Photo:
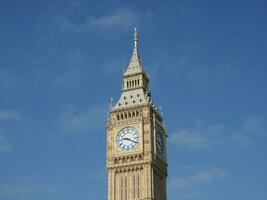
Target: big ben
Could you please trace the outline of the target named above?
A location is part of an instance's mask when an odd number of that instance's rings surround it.
[[[151,93],[149,87],[149,78],[144,68],[139,55],[138,46],[138,34],[135,28],[134,35],[134,47],[132,56],[129,64],[123,75],[123,79],[121,96],[115,104],[110,106],[109,118],[107,124],[107,159],[108,181],[108,200],[167,200],[166,187],[167,169],[166,132],[160,109],[153,103]]]

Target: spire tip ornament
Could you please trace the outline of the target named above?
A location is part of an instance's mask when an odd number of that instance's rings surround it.
[[[135,26],[134,31],[134,41],[135,47],[137,47],[138,35],[137,29]]]

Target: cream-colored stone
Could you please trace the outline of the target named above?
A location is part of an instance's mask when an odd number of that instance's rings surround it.
[[[143,69],[137,46],[137,32],[135,32],[135,42],[133,55],[129,66],[124,75],[123,88],[121,96],[115,106],[111,106],[109,119],[107,123],[107,159],[108,181],[108,200],[167,200],[166,187],[167,170],[166,143],[166,133],[161,114],[153,104],[148,85],[149,80]],[[133,150],[125,152],[119,149],[116,142],[116,136],[120,130],[128,126],[135,127],[138,131],[140,135],[140,140]],[[156,147],[156,135],[159,130],[163,138],[164,150],[163,154],[159,154]]]

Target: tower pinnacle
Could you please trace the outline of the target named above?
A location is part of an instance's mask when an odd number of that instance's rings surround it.
[[[137,48],[138,38],[138,34],[136,26],[134,29],[134,35],[133,33],[134,37],[134,47]]]
[[[143,72],[143,66],[139,55],[138,48],[138,35],[137,28],[135,28],[134,31],[133,35],[134,37],[134,47],[132,56],[129,64],[124,74],[125,75],[129,75]]]

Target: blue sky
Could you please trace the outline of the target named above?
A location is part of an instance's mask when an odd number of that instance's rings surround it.
[[[127,1],[117,0],[95,1],[32,1],[1,0],[0,5],[0,199],[11,200],[36,200],[107,199],[107,183],[105,167],[105,149],[106,135],[105,128],[106,114],[110,97],[118,99],[121,88],[122,70],[129,62],[133,46],[132,36],[133,28],[137,25],[139,32],[139,46],[142,60],[151,80],[150,86],[155,104],[163,107],[164,117],[169,137],[168,148],[169,173],[168,180],[168,200],[187,199],[210,200],[267,199],[267,111],[267,96],[266,92],[267,76],[267,5],[266,1],[194,0],[160,1]]]

